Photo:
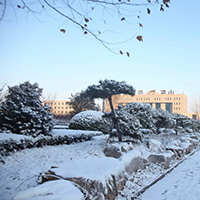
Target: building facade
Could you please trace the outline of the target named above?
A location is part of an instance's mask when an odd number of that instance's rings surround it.
[[[187,115],[187,106],[188,102],[187,97],[185,94],[175,94],[171,89],[168,93],[166,90],[161,90],[161,93],[159,93],[154,90],[149,91],[145,94],[143,94],[143,90],[139,90],[137,94],[135,96],[127,95],[115,95],[113,99],[113,104],[115,109],[117,109],[119,104],[120,105],[125,105],[129,103],[135,102],[140,103],[145,103],[150,104],[153,108],[157,109],[160,108],[169,112],[170,113],[175,113]],[[110,112],[110,106],[108,101],[106,101],[105,110],[106,112]]]
[[[71,105],[71,102],[69,101],[59,100],[57,101],[54,100],[50,101],[43,101],[43,105],[48,104],[49,104],[49,105],[54,116],[58,116],[62,117],[65,116],[69,116],[71,113],[73,109]]]

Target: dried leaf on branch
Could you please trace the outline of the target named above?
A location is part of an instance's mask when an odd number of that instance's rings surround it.
[[[143,41],[143,40],[142,36],[138,36],[136,37],[139,41]]]

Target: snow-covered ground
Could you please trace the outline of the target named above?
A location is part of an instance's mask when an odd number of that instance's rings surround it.
[[[139,200],[199,200],[200,198],[200,151],[197,151],[196,153],[180,164],[180,165],[158,182],[143,193],[138,199]]]
[[[11,200],[18,193],[25,190],[30,187],[37,185],[37,179],[39,174],[48,170],[53,166],[67,161],[95,157],[105,157],[103,150],[106,146],[107,136],[96,136],[93,140],[76,144],[66,145],[52,146],[48,146],[41,148],[35,148],[23,150],[12,154],[10,156],[4,157],[5,164],[0,163],[0,174],[1,172],[0,181],[0,194],[1,200]]]
[[[34,200],[45,199],[47,200],[54,199],[64,200],[66,195],[63,195],[67,192],[71,194],[71,199],[77,200],[84,199],[77,188],[74,188],[72,184],[68,181],[62,181],[42,184],[40,187],[33,188],[32,187],[37,186],[37,181],[39,174],[48,171],[53,166],[62,166],[63,163],[74,161],[80,165],[80,160],[86,159],[96,161],[101,157],[104,163],[106,162],[105,155],[103,152],[107,145],[107,135],[102,135],[100,136],[96,136],[90,141],[70,145],[48,146],[41,148],[26,149],[18,152],[12,153],[10,156],[4,157],[5,163],[6,164],[0,163],[0,200],[11,200],[18,194],[30,188],[30,190],[23,194],[24,198],[28,194],[49,194],[56,192],[55,188],[61,192],[57,196],[49,195],[43,198],[40,196]],[[196,197],[200,196],[199,188],[200,178],[198,172],[200,168],[200,160],[199,162],[200,152],[197,152],[186,160],[167,176],[152,187],[139,197],[138,200],[163,200],[161,199],[172,200],[199,199]],[[150,163],[144,170],[139,170],[129,176],[124,190],[120,192],[116,200],[128,200],[132,197],[144,187],[160,176],[162,174],[166,172],[162,165]],[[79,166],[74,165],[74,169],[71,165],[72,172],[77,170]],[[55,134],[63,133],[64,130],[56,130]],[[67,186],[70,190],[63,190]],[[19,196],[15,199],[24,199]],[[123,159],[127,160],[127,154]],[[71,135],[73,132],[68,130]],[[177,193],[181,193],[178,197]],[[172,173],[176,173],[175,174],[171,176]],[[177,160],[174,164],[178,162]],[[182,165],[183,167],[179,169]]]

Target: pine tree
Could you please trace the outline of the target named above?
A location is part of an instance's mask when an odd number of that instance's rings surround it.
[[[27,81],[22,84],[19,84],[19,86],[8,87],[8,92],[5,98],[5,102],[1,104],[0,111],[0,128],[9,130],[14,133],[34,136],[38,136],[40,134],[48,135],[53,126],[53,116],[48,105],[43,108],[40,98],[42,94],[42,90],[37,83],[33,84]]]
[[[113,126],[114,127],[116,127],[118,135],[118,138],[120,142],[122,141],[122,137],[120,129],[117,123],[117,116],[114,107],[113,108],[112,97],[113,95],[122,94],[136,95],[135,94],[135,89],[131,86],[126,84],[124,81],[120,82],[113,80],[109,80],[105,79],[104,81],[100,80],[99,83],[99,85],[95,85],[89,86],[88,87],[84,92],[84,95],[89,97],[92,99],[96,98],[100,98],[104,99],[108,98],[109,102],[110,103]],[[111,132],[110,135],[111,137]]]

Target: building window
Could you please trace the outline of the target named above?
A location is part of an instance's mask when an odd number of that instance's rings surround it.
[[[61,104],[64,105],[64,103]]]
[[[161,103],[156,103],[156,109],[161,108]]]
[[[149,103],[151,107],[152,107],[152,103]]]
[[[61,108],[64,109],[64,107]]]
[[[68,104],[68,102],[65,103]]]
[[[57,108],[60,109],[60,107]]]
[[[169,111],[167,112],[172,113],[172,103],[166,103],[166,111]]]
[[[60,105],[60,103],[57,104]]]
[[[56,107],[53,108],[56,109]]]
[[[67,109],[69,107],[64,107]]]
[[[56,103],[53,104],[56,105]]]
[[[64,112],[67,114],[67,111]]]

